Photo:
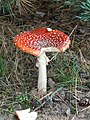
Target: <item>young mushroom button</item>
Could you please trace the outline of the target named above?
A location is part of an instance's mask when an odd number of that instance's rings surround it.
[[[37,56],[38,61],[38,65],[37,63],[39,69],[38,84],[38,89],[39,95],[44,96],[42,95],[46,94],[47,90],[47,77],[46,66],[49,61],[48,57],[46,56],[45,52],[64,52],[68,47],[69,49],[70,40],[68,36],[64,33],[58,30],[54,30],[50,28],[40,28],[30,31],[23,32],[19,34],[15,37],[13,41],[16,47],[21,50],[29,54],[31,54],[35,56]]]

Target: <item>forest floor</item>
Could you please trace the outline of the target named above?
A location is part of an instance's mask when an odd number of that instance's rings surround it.
[[[36,111],[38,114],[37,120],[90,120],[90,24],[79,20],[72,17],[72,11],[69,9],[64,9],[59,6],[55,4],[50,4],[48,8],[48,13],[45,7],[48,7],[47,2],[38,7],[38,11],[33,14],[17,16],[14,20],[6,16],[0,16],[0,120],[18,120],[15,116],[15,111],[25,109],[30,107],[32,111]],[[65,52],[61,54],[61,53],[56,56],[56,59],[51,61],[47,67],[48,81],[48,92],[45,98],[39,99],[36,93],[37,88],[38,70],[36,67],[37,58],[31,55],[24,53],[16,48],[13,43],[13,37],[19,33],[23,31],[29,31],[36,28],[45,27],[61,30],[62,31],[69,35],[76,26],[78,27],[74,31],[70,37],[71,43],[70,48]],[[49,54],[48,55],[50,59],[53,56]]]

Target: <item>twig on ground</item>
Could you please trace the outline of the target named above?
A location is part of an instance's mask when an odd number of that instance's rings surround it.
[[[78,25],[76,25],[71,32],[69,36],[70,37],[77,28]]]
[[[81,51],[82,50],[79,50],[81,62],[82,66],[84,69],[88,67],[87,63]]]
[[[4,32],[4,26],[2,24],[2,46],[6,54],[8,53],[7,50],[5,43],[5,39]]]
[[[79,111],[80,112],[82,112],[90,108],[90,104],[89,106]]]
[[[76,112],[71,120],[74,120],[76,117],[77,113]]]
[[[34,111],[38,110],[39,109],[46,104],[47,101],[46,101],[41,104],[41,105],[34,109]]]
[[[39,101],[41,101],[48,96],[50,96],[52,93],[52,91],[50,92],[41,98],[40,99]]]
[[[76,77],[75,84],[75,96],[79,96],[77,94],[77,83],[78,81]],[[78,104],[77,106],[78,102],[77,104],[77,98],[76,100],[76,113],[78,113],[78,106],[77,108]]]

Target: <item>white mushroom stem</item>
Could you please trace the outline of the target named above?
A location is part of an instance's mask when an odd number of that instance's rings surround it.
[[[47,73],[46,66],[50,60],[48,58],[45,53],[46,52],[53,52],[51,51],[55,52],[59,52],[59,51],[57,48],[53,47],[49,47],[47,48],[42,48],[39,56],[38,57],[38,63],[36,65],[39,69],[38,83],[38,91],[41,96],[45,95],[47,92]]]
[[[39,69],[38,83],[38,91],[41,96],[46,94],[47,92],[47,76],[46,65],[48,64],[49,60],[44,51],[38,58],[38,62],[37,66]]]

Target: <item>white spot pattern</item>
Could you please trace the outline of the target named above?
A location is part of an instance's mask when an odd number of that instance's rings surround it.
[[[64,33],[58,30],[54,30],[48,31],[48,30],[47,28],[47,32],[42,34],[42,32],[42,30],[40,35],[39,35],[29,32],[31,31],[23,32],[22,32],[15,37],[14,40],[15,45],[19,48],[25,52],[32,54],[34,54],[34,52],[40,52],[41,48],[50,47],[56,47],[61,51],[63,51],[63,47],[64,49],[68,49],[64,47],[66,46],[70,46],[67,44],[70,44],[69,40],[70,41],[68,36]]]

